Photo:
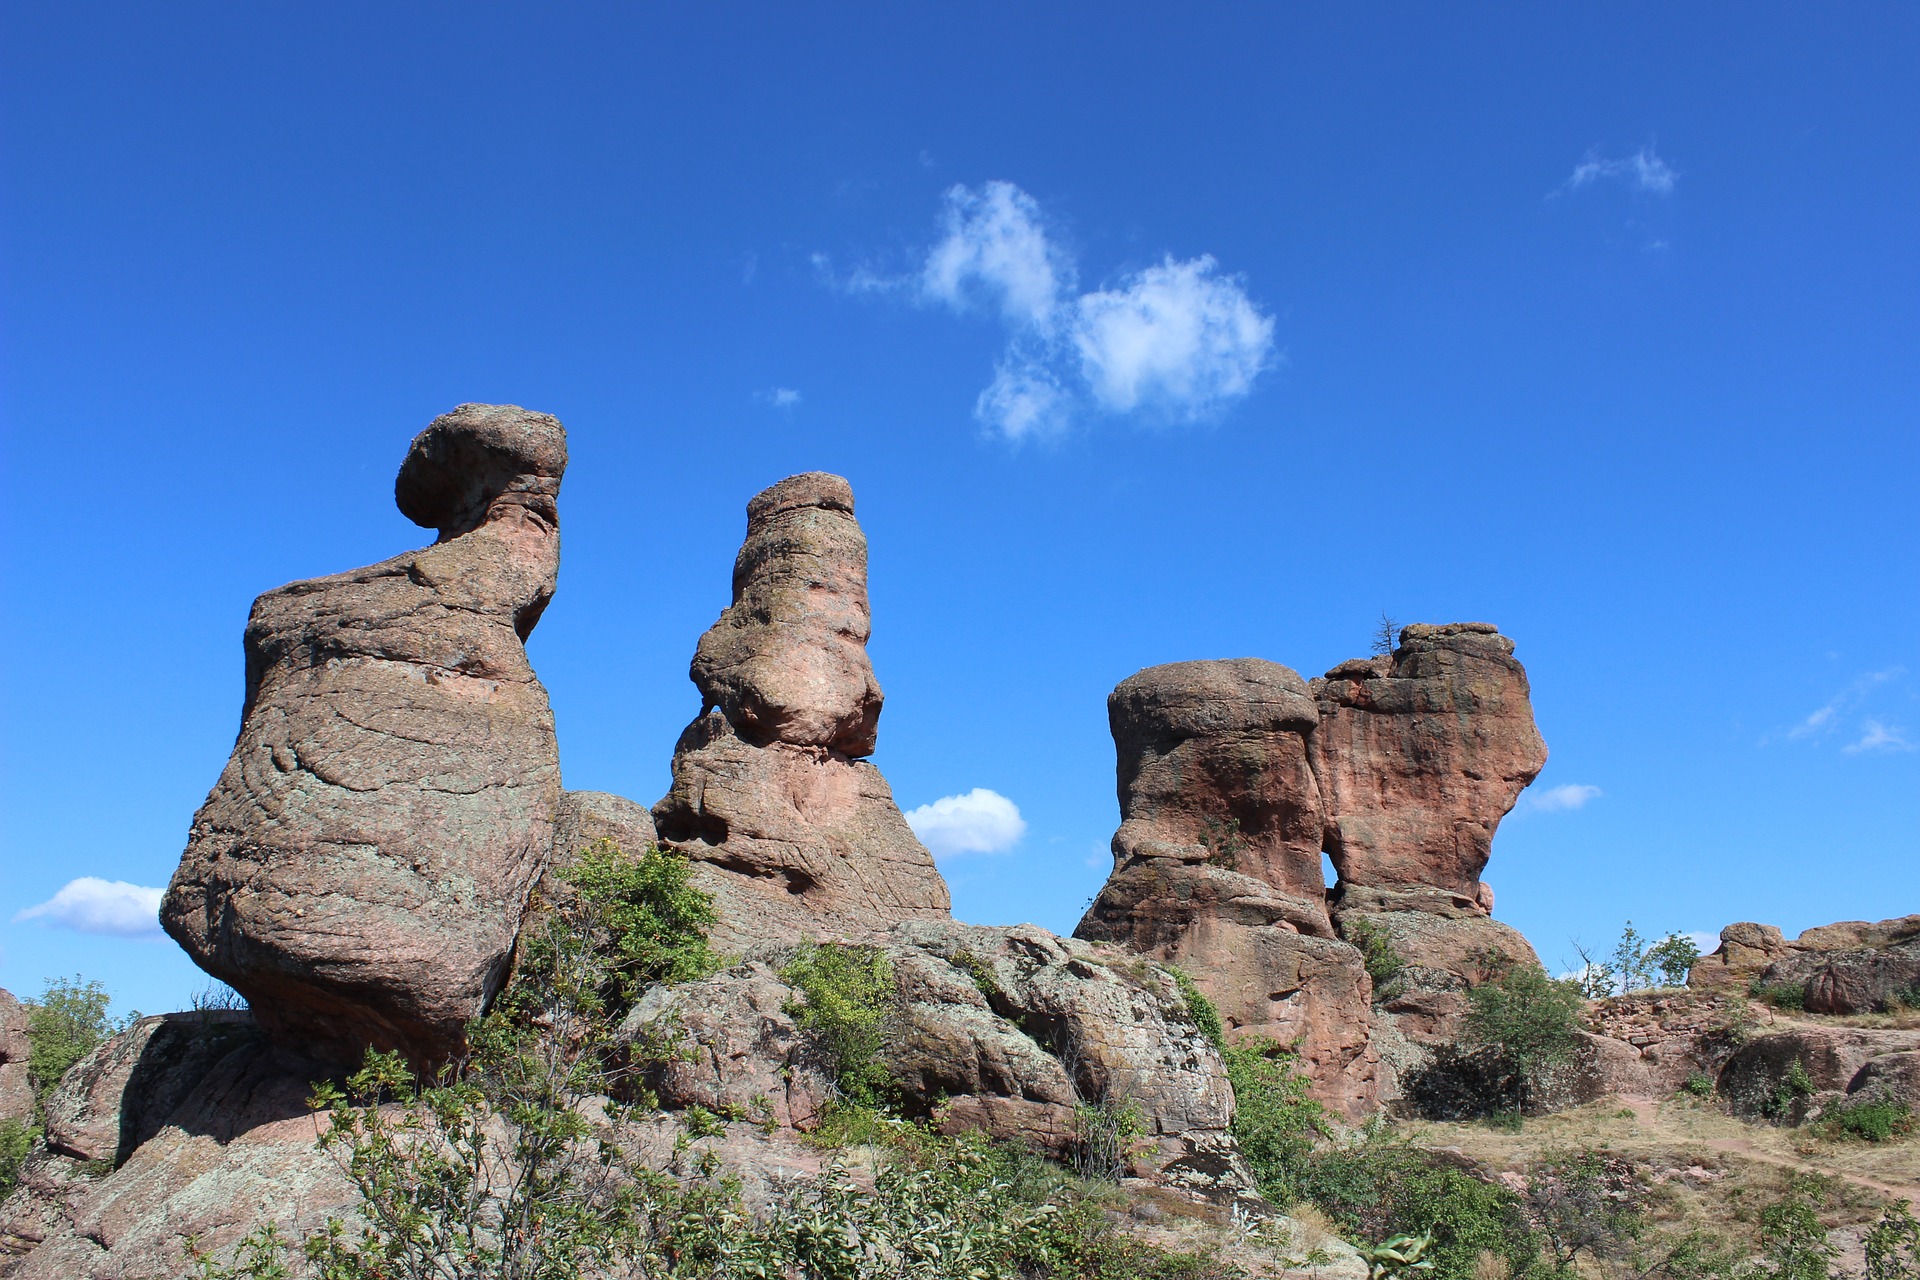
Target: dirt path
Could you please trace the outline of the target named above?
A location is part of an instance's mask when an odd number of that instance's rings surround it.
[[[1736,1156],[1775,1166],[1834,1178],[1920,1207],[1920,1183],[1891,1183],[1861,1175],[1826,1169],[1771,1151],[1746,1138],[1705,1138],[1688,1136],[1683,1140],[1700,1144],[1713,1151]],[[1622,1095],[1620,1101],[1633,1111],[1637,1122],[1651,1132],[1673,1132],[1659,1114],[1659,1100],[1649,1097]]]

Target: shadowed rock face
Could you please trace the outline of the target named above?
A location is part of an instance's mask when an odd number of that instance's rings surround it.
[[[1230,1032],[1296,1042],[1320,1100],[1355,1118],[1372,1108],[1374,1069],[1368,1045],[1371,985],[1358,952],[1332,937],[1320,864],[1324,817],[1308,748],[1318,713],[1303,679],[1285,666],[1258,659],[1174,663],[1147,669],[1121,683],[1109,698],[1109,718],[1116,745],[1121,824],[1113,840],[1115,870],[1075,931],[1079,938],[1115,942],[1186,969],[1216,1004]]]
[[[810,472],[781,481],[749,502],[747,537],[734,567],[733,603],[701,639],[690,672],[704,705],[675,746],[672,789],[651,811],[658,838],[696,861],[696,883],[716,896],[716,945],[735,950],[761,941],[876,937],[904,919],[946,919],[951,900],[931,857],[911,832],[878,770],[861,758],[874,750],[882,695],[865,650],[870,628],[866,583],[866,546],[845,479]]]
[[[1319,705],[1319,726],[1314,738],[1314,767],[1328,817],[1327,850],[1343,885],[1441,895],[1490,911],[1492,897],[1480,884],[1497,825],[1544,766],[1548,752],[1535,727],[1525,670],[1512,658],[1513,643],[1487,623],[1406,626],[1393,656],[1343,662],[1311,686]]]
[[[30,1118],[33,1110],[33,1090],[28,1075],[30,1044],[27,1033],[27,1010],[11,993],[0,988],[0,1120]]]
[[[369,1044],[432,1060],[458,1046],[462,1024],[482,1011],[503,976],[529,888],[550,854],[560,778],[551,711],[522,646],[555,589],[559,557],[557,498],[566,460],[565,434],[558,420],[511,406],[464,405],[436,420],[414,440],[396,481],[396,502],[407,517],[440,531],[436,544],[363,569],[284,586],[256,600],[245,633],[246,695],[239,737],[223,774],[193,821],[189,844],[161,907],[162,924],[202,967],[246,995],[261,1025],[281,1040],[354,1058]]]

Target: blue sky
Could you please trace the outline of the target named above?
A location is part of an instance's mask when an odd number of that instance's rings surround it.
[[[948,838],[1007,848],[945,859],[961,918],[1069,929],[1104,876],[1116,810],[1104,695],[1145,664],[1257,654],[1313,675],[1365,650],[1375,619],[1495,621],[1518,642],[1552,760],[1494,846],[1499,909],[1553,962],[1618,933],[1764,920],[1787,928],[1920,911],[1920,588],[1914,564],[1920,466],[1920,11],[1910,6],[1374,6],[1316,15],[1302,6],[276,6],[12,4],[0,12],[0,396],[6,468],[0,985],[32,995],[49,975],[85,972],[144,1010],[182,1004],[200,978],[171,943],[123,934],[127,903],[75,879],[162,886],[238,726],[241,628],[253,596],[282,582],[373,562],[423,539],[392,507],[391,480],[410,435],[459,401],[514,402],[560,415],[570,432],[561,589],[529,647],[556,706],[566,784],[657,799],[676,733],[698,707],[686,661],[725,599],[748,496],[784,474],[819,467],[849,476],[872,547],[873,656],[888,697],[877,759],[906,809],[989,790],[1018,810],[946,805]]]

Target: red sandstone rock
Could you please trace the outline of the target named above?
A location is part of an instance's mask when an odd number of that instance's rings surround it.
[[[25,1120],[31,1116],[33,1108],[33,1090],[27,1073],[30,1045],[27,1035],[27,1009],[10,993],[0,988],[0,1120],[12,1119]]]
[[[882,696],[864,649],[868,633],[865,539],[853,515],[851,491],[840,477],[812,473],[785,479],[749,503],[748,535],[734,569],[734,602],[701,640],[691,670],[705,705],[675,746],[672,789],[651,811],[659,839],[701,864],[696,881],[716,897],[716,945],[731,950],[774,939],[876,937],[904,919],[946,919],[951,905],[944,880],[905,821],[879,771],[860,758],[873,750]]]
[[[246,632],[246,702],[233,756],[193,822],[188,847],[161,908],[162,923],[200,966],[246,995],[261,1025],[286,1042],[355,1059],[368,1044],[432,1059],[457,1047],[463,1024],[482,1011],[502,980],[530,887],[550,855],[560,779],[551,712],[523,645],[554,590],[559,558],[557,497],[566,460],[565,434],[556,419],[510,406],[463,405],[432,423],[413,443],[396,483],[396,501],[408,518],[439,529],[436,545],[359,570],[282,587],[256,600]]]
[[[1326,848],[1344,886],[1424,891],[1484,910],[1480,880],[1498,823],[1545,764],[1547,752],[1534,724],[1525,669],[1512,657],[1513,643],[1486,623],[1406,626],[1392,657],[1348,661],[1311,685],[1319,706],[1319,725],[1313,736],[1313,762],[1328,823]]]
[[[1883,1012],[1906,1000],[1907,993],[1920,989],[1920,914],[1875,922],[1842,922],[1808,929],[1789,942],[1774,926],[1743,922],[1722,929],[1720,947],[1695,964],[1687,977],[1690,988],[1744,993],[1752,985],[1801,988],[1808,1012],[1835,1014]]]
[[[1303,680],[1287,667],[1257,659],[1176,663],[1147,669],[1121,683],[1109,699],[1109,720],[1116,743],[1121,824],[1113,840],[1115,870],[1076,930],[1076,937],[1113,942],[1186,969],[1215,1003],[1231,1032],[1297,1042],[1320,1100],[1355,1119],[1374,1105],[1374,1059],[1367,1046],[1371,987],[1358,952],[1332,938],[1319,857],[1324,821],[1307,745],[1318,714]]]

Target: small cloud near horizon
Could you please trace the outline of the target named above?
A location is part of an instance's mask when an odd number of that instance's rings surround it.
[[[156,938],[164,936],[158,920],[158,910],[164,889],[86,876],[72,880],[45,902],[21,910],[14,916],[15,921],[39,920],[80,933],[131,938]]]
[[[996,854],[1007,852],[1026,834],[1027,825],[1013,801],[989,788],[975,788],[967,793],[944,797],[906,812],[905,819],[922,843],[938,857],[952,857],[969,853]]]
[[[1167,254],[1159,263],[1121,275],[1108,287],[1080,293],[1076,263],[1036,199],[1011,182],[995,180],[976,188],[956,184],[945,192],[938,239],[912,274],[892,275],[861,269],[834,283],[852,293],[895,293],[963,315],[993,314],[1007,331],[1007,344],[989,385],[976,399],[973,416],[989,432],[1011,442],[1059,436],[1086,410],[1171,423],[1196,423],[1214,418],[1250,392],[1257,375],[1276,362],[1272,320],[1250,299],[1241,276],[1222,273],[1211,254],[1183,260]],[[831,262],[816,254],[815,262],[832,281]]]
[[[1604,794],[1601,788],[1588,784],[1567,783],[1548,788],[1529,797],[1527,808],[1539,812],[1562,812],[1578,810]]]

